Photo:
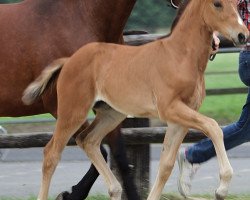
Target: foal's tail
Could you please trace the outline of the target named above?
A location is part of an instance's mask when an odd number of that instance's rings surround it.
[[[33,103],[44,91],[49,84],[51,80],[53,80],[56,74],[58,74],[65,63],[68,59],[69,58],[62,58],[55,60],[48,66],[44,69],[40,75],[40,76],[37,77],[36,80],[31,83],[25,90],[23,94],[22,100],[25,105],[29,105]]]

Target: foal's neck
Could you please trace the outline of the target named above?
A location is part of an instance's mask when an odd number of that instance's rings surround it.
[[[183,13],[178,23],[177,23],[170,36],[168,42],[178,47],[171,47],[177,51],[182,51],[178,53],[180,54],[189,57],[195,62],[197,62],[200,71],[204,71],[211,51],[212,36],[212,32],[209,28],[205,23],[202,17],[203,13],[203,9],[202,0],[192,0]]]

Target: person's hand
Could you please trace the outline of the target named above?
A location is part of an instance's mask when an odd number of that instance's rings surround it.
[[[212,49],[213,49],[211,53],[212,54],[216,54],[218,52],[219,48],[220,40],[218,36],[218,34],[219,33],[215,32],[213,34],[213,40]]]

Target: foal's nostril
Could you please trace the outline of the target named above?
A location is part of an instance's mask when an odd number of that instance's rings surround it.
[[[238,35],[238,39],[240,44],[245,44],[246,42],[246,38],[244,34],[243,33],[239,33]]]

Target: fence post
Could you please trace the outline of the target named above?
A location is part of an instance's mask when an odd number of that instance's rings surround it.
[[[144,144],[142,145],[126,145],[126,149],[128,158],[131,166],[132,168],[132,177],[134,177],[134,181],[137,188],[137,190],[142,200],[146,199],[148,195],[149,191],[149,183],[150,157],[150,145],[148,144]]]
[[[134,182],[141,199],[146,199],[149,189],[149,175],[150,153],[150,145],[148,144],[140,144],[136,145],[132,144],[134,145],[126,145],[126,152],[128,159],[129,164],[131,167],[131,174],[134,179]],[[130,128],[145,127],[149,127],[149,120],[145,118],[127,118],[122,124],[123,129],[124,128]],[[114,163],[113,159],[111,155],[111,168],[118,178],[120,182],[122,181],[119,176],[115,162]],[[125,193],[123,193],[122,198],[123,200],[127,200]]]

